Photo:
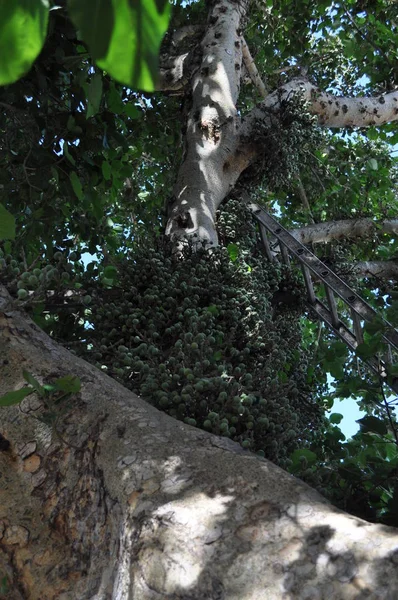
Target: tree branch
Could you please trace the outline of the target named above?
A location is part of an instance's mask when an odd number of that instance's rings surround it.
[[[175,92],[180,91],[182,94],[189,80],[193,57],[190,52],[188,52],[174,57],[167,56],[162,58],[160,66],[160,72],[159,91],[171,91]]]
[[[376,222],[371,219],[362,218],[354,220],[349,219],[345,220],[325,222],[315,224],[291,230],[290,233],[298,240],[305,245],[313,243],[325,243],[346,237],[351,238],[368,236],[377,233],[398,233],[398,219],[393,219]]]
[[[263,81],[262,80],[254,61],[252,57],[248,46],[244,38],[242,38],[242,56],[244,64],[249,75],[253,83],[257,89],[260,94],[262,98],[266,98],[268,91]]]
[[[398,262],[393,260],[390,261],[363,261],[359,262],[354,265],[354,270],[355,274],[365,277],[375,277],[383,279],[389,279],[398,281]]]
[[[318,115],[320,125],[334,128],[378,126],[389,122],[398,120],[398,90],[393,92],[375,97],[340,97],[324,92],[304,78],[295,78],[267,96],[265,100],[251,111],[244,121],[242,128],[242,135],[250,138],[252,132],[256,126],[256,122],[269,118],[269,110],[277,111],[282,100],[287,98],[298,91],[309,104],[309,109],[312,114]]]

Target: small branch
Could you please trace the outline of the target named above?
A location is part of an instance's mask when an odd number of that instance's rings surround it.
[[[192,57],[190,52],[173,57],[168,57],[161,61],[160,70],[159,90],[164,91],[170,91],[175,92],[179,91],[183,93],[185,87],[189,80],[189,75]]]
[[[385,407],[390,425],[392,433],[394,437],[396,445],[398,446],[398,435],[396,425],[393,420],[392,417],[390,408],[387,400],[385,394],[382,380],[380,379],[380,385],[383,398],[384,407]]]
[[[316,223],[315,222],[311,209],[306,192],[301,179],[299,175],[297,177],[298,188],[298,192],[302,203],[305,209],[308,213],[310,220],[314,225]]]
[[[242,56],[244,64],[253,83],[259,92],[262,98],[266,98],[268,94],[267,88],[261,78],[257,68],[251,54],[247,44],[244,38],[242,38]]]
[[[392,71],[394,68],[385,52],[376,44],[363,32],[347,9],[344,3],[341,4],[345,13],[355,30],[358,32],[362,39],[375,49],[377,53],[382,55],[385,62],[386,62]]]

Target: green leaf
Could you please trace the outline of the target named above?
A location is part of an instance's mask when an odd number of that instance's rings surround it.
[[[216,305],[209,305],[206,310],[213,315],[216,316],[219,314],[219,311]]]
[[[360,426],[363,433],[369,432],[376,433],[383,435],[387,434],[387,427],[384,421],[376,417],[372,416],[366,416],[356,421]]]
[[[79,200],[82,200],[84,196],[81,182],[76,172],[72,171],[69,176],[72,187],[75,194]]]
[[[98,113],[100,106],[102,95],[102,75],[99,73],[95,73],[92,78],[90,82],[86,87],[86,94],[88,102],[87,109],[87,119],[93,116]]]
[[[343,418],[343,415],[339,413],[332,413],[329,418],[330,423],[335,424],[339,424]]]
[[[227,250],[230,258],[232,262],[234,262],[238,259],[239,251],[239,247],[236,245],[238,244],[231,243],[227,245]]]
[[[15,219],[11,213],[0,203],[0,240],[11,239],[15,239]]]
[[[34,390],[41,396],[45,395],[44,394],[44,389],[41,385],[28,371],[24,370],[23,371],[23,376],[27,383],[31,385]]]
[[[20,403],[25,397],[34,392],[34,389],[30,387],[26,387],[18,390],[9,392],[4,395],[0,397],[0,406],[9,406]]]
[[[105,0],[69,0],[68,5],[71,18],[80,32],[82,38],[87,44],[94,59],[100,68],[104,69],[116,80],[126,85],[149,91],[155,91],[158,75],[158,58],[161,41],[168,27],[171,10],[171,5],[167,0]]]
[[[288,377],[286,373],[282,371],[280,371],[279,370],[278,375],[279,382],[283,384],[287,382],[288,381]]]
[[[63,153],[69,162],[74,166],[75,166],[76,162],[72,155],[70,154],[69,150],[68,143],[65,141],[63,145]]]
[[[7,85],[16,81],[28,72],[41,50],[46,37],[49,12],[49,0],[1,0],[0,5],[0,85]]]
[[[377,170],[378,168],[378,163],[376,159],[372,158],[370,158],[367,162],[368,166],[373,170]]]
[[[118,273],[116,267],[109,265],[104,268],[104,275],[106,278],[113,279],[117,278]]]
[[[382,341],[381,336],[376,336],[371,340],[362,343],[357,346],[356,350],[356,354],[363,360],[365,360],[375,355],[378,351],[382,349],[383,345]]]
[[[300,464],[301,460],[304,458],[307,462],[308,465],[315,463],[317,460],[317,455],[313,452],[308,449],[302,448],[303,449],[298,449],[293,452],[290,457],[293,463],[293,465],[296,465]]]
[[[71,375],[67,375],[60,378],[55,381],[53,385],[54,385],[55,389],[68,393],[75,393],[79,392],[81,388],[81,384],[80,379],[76,376]]]
[[[101,167],[103,176],[106,181],[110,180],[111,176],[111,167],[109,163],[110,162],[104,161]]]

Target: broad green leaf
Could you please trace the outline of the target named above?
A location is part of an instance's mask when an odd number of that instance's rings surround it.
[[[0,397],[0,406],[9,406],[20,403],[25,397],[34,392],[34,389],[30,387],[25,387],[27,388],[22,388],[18,390],[9,392],[4,395]]]
[[[79,200],[82,200],[84,195],[83,193],[82,186],[81,182],[76,172],[72,171],[69,176],[72,187],[75,194]]]
[[[210,313],[216,316],[219,314],[219,311],[216,305],[209,305],[206,310]]]
[[[377,433],[384,436],[387,432],[387,427],[383,420],[373,416],[366,416],[356,421],[360,425],[362,433],[370,432]]]
[[[222,354],[221,350],[217,350],[213,355],[213,359],[216,361],[218,361],[222,359]]]
[[[278,373],[278,378],[280,383],[286,383],[288,381],[288,377],[286,373],[282,371],[281,371],[279,372]]]
[[[105,278],[113,280],[117,278],[118,274],[116,267],[112,266],[113,265],[109,265],[104,268],[104,272],[103,274]]]
[[[376,159],[372,158],[371,157],[368,161],[368,166],[373,170],[377,170],[378,168],[378,163]]]
[[[73,157],[70,153],[69,150],[68,143],[65,141],[63,145],[63,153],[69,162],[73,165],[77,164],[76,163],[75,159]]]
[[[15,220],[12,214],[0,203],[0,240],[11,239],[15,239]]]
[[[239,247],[236,245],[238,244],[230,243],[227,247],[228,254],[232,262],[234,262],[237,260],[239,253]]]
[[[109,163],[110,162],[104,161],[102,164],[101,169],[102,167],[102,173],[105,180],[110,180],[111,176],[111,167]]]
[[[40,395],[44,395],[44,389],[41,385],[28,371],[24,370],[23,371],[23,376],[27,383],[31,385],[34,390]]]
[[[60,378],[55,381],[53,385],[58,390],[68,393],[75,393],[79,392],[81,388],[81,384],[80,379],[76,376],[71,375],[67,375]]]
[[[100,68],[104,69],[116,80],[127,85],[149,91],[155,91],[158,75],[158,57],[161,41],[167,29],[172,5],[166,0],[106,0],[69,0],[68,5],[71,18],[80,32],[82,38],[87,44],[94,59]]]
[[[335,424],[339,424],[343,418],[343,415],[339,413],[332,413],[329,418],[330,423]]]
[[[102,77],[101,73],[95,73],[92,78],[90,82],[86,85],[86,94],[88,102],[87,109],[87,119],[97,114],[99,110],[102,96]]]
[[[298,449],[293,452],[290,457],[293,463],[293,465],[299,465],[304,458],[308,465],[312,464],[317,461],[317,456],[315,453],[308,449],[302,448],[304,449]]]
[[[28,72],[41,50],[46,37],[49,12],[49,0],[0,0],[0,85],[7,85],[16,81]]]

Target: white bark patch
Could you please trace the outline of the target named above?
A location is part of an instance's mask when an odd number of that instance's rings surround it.
[[[218,242],[215,227],[215,216],[217,208],[232,188],[241,172],[232,162],[238,143],[236,127],[237,117],[236,104],[239,92],[242,53],[239,30],[241,18],[245,11],[247,2],[236,3],[229,0],[223,0],[212,7],[209,17],[209,25],[201,45],[203,54],[201,65],[192,82],[192,106],[189,116],[186,137],[186,153],[178,174],[174,192],[175,201],[170,210],[169,220],[166,229],[166,234],[176,239],[180,239],[186,235],[190,237],[196,234],[198,242],[205,241],[214,245]]]

